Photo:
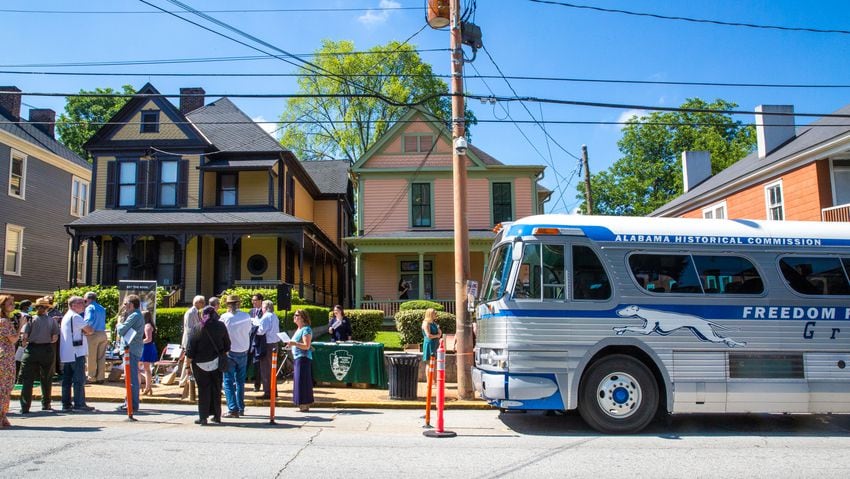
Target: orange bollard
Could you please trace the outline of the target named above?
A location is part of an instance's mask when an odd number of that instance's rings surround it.
[[[130,354],[129,350],[129,346],[125,346],[123,361],[125,381],[126,403],[126,408],[128,416],[128,421],[136,421],[133,417],[132,389],[131,380]]]
[[[271,371],[272,377],[269,382],[270,386],[270,424],[275,424],[275,408],[276,404],[277,382],[277,349],[276,344],[272,351],[271,362]]]
[[[427,385],[426,400],[425,423],[424,428],[431,428],[430,421],[431,403],[432,395],[433,377],[435,366],[436,358],[432,356],[429,360],[429,363],[427,367]]]
[[[437,426],[436,430],[430,430],[423,432],[423,436],[441,438],[444,437],[455,437],[457,433],[450,431],[444,431],[444,415],[443,415],[445,403],[445,342],[442,338],[437,353],[436,363],[437,367]]]

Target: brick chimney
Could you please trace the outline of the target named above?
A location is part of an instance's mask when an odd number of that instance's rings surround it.
[[[34,123],[34,126],[52,138],[55,138],[55,124],[56,112],[51,109],[30,109],[29,114],[29,122]]]
[[[772,152],[792,139],[796,136],[794,110],[793,105],[758,105],[755,109],[755,118],[757,134],[758,155],[759,159],[764,159]]]
[[[203,106],[205,102],[205,89],[198,87],[192,87],[188,88],[180,88],[180,111],[182,114],[186,114]]]
[[[681,156],[683,175],[683,185],[684,193],[686,193],[710,177],[712,173],[711,167],[710,152],[706,151],[684,151]]]
[[[14,120],[20,120],[21,96],[21,90],[13,86],[0,86],[0,106],[10,113]],[[4,93],[6,92],[14,92],[18,94]]]

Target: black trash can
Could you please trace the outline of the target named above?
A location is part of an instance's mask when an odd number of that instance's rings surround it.
[[[388,376],[389,398],[401,400],[417,400],[417,395],[418,369],[419,369],[420,355],[414,354],[390,354],[385,356],[388,367]]]

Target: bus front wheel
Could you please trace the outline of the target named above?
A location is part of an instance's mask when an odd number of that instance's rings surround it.
[[[643,429],[653,420],[658,408],[659,395],[658,386],[654,376],[647,366],[635,358],[624,355],[611,355],[598,360],[590,366],[581,383],[578,409],[585,422],[599,432],[618,434],[636,433]]]

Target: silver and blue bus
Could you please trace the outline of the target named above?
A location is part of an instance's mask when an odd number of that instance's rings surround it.
[[[501,225],[492,248],[476,307],[477,335],[473,381],[476,392],[501,410],[575,410],[592,427],[606,433],[635,433],[660,415],[684,413],[850,413],[850,223],[582,216],[576,215],[538,215]]]

